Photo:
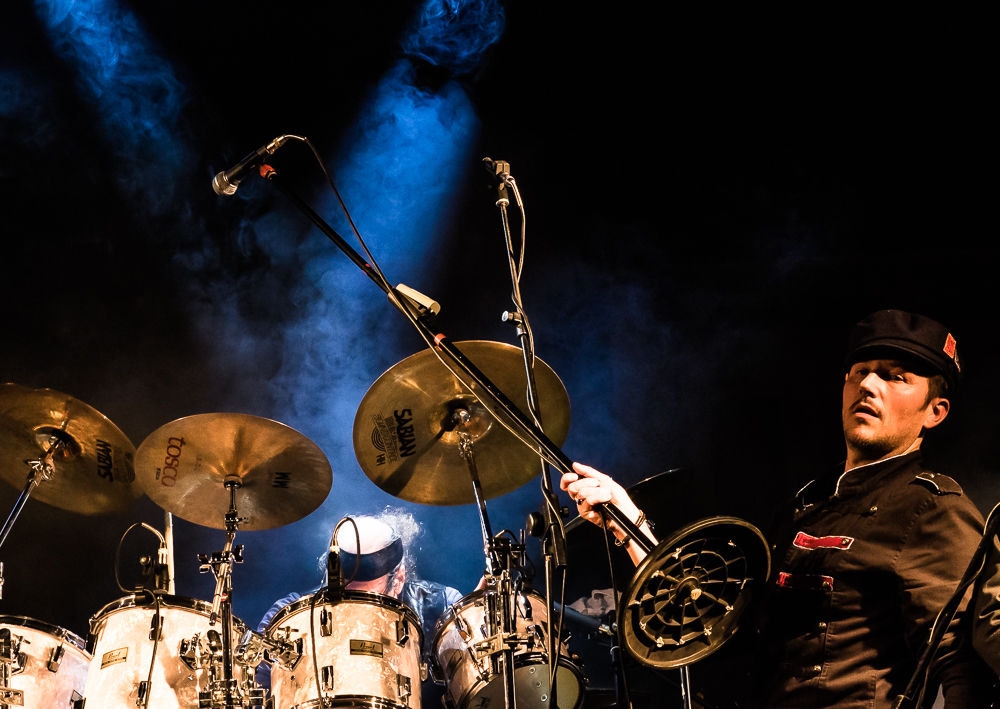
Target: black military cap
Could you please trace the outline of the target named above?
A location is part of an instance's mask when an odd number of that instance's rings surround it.
[[[927,364],[937,373],[943,374],[951,392],[956,391],[961,378],[961,368],[956,340],[944,326],[936,321],[920,315],[897,310],[883,310],[870,315],[855,326],[849,338],[846,364],[848,368],[860,360],[876,358],[884,351],[900,352]]]

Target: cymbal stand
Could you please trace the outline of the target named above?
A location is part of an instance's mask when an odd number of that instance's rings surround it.
[[[234,675],[235,658],[233,644],[232,581],[233,564],[243,562],[243,545],[233,545],[240,524],[247,522],[248,518],[239,517],[236,502],[236,492],[242,484],[242,479],[235,475],[228,475],[223,483],[230,493],[230,507],[224,518],[227,532],[226,543],[223,550],[210,555],[199,555],[201,573],[212,572],[216,579],[216,584],[209,621],[212,626],[222,617],[222,645],[221,662],[212,664],[210,671],[211,679],[208,690],[199,693],[200,706],[224,709],[252,706],[251,702],[262,703],[262,696],[251,690],[245,692],[239,685]],[[217,675],[221,665],[221,680]]]
[[[42,456],[36,459],[23,461],[30,467],[25,486],[3,526],[0,530],[0,547],[2,547],[20,513],[33,491],[34,487],[52,478],[55,473],[55,468],[52,462],[52,458],[56,451],[64,446],[66,442],[54,435],[49,438],[49,447]],[[4,582],[2,564],[0,564],[0,598],[2,598],[2,591]]]
[[[514,685],[514,652],[517,647],[528,643],[528,635],[517,633],[514,618],[515,605],[514,600],[515,592],[510,569],[511,555],[523,556],[523,545],[514,545],[505,539],[495,539],[491,529],[474,456],[474,438],[464,429],[471,419],[469,412],[460,408],[452,415],[459,437],[459,451],[468,466],[479,512],[486,559],[487,590],[484,595],[486,603],[486,638],[473,646],[476,658],[489,656],[493,675],[503,673],[505,706],[509,709],[517,709]]]

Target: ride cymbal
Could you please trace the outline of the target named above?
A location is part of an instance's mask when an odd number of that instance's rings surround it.
[[[376,485],[393,496],[416,503],[435,505],[456,505],[476,502],[468,466],[459,451],[460,437],[452,415],[462,408],[471,416],[465,430],[473,437],[475,459],[485,499],[495,498],[516,489],[537,476],[541,472],[540,457],[495,420],[493,416],[428,349],[408,357],[385,372],[366,392],[355,418],[353,436],[355,453],[363,471]],[[521,348],[501,343],[485,341],[469,341],[455,344],[521,411],[528,412],[524,362]],[[548,437],[558,446],[566,440],[570,421],[570,402],[563,383],[548,365],[536,357],[534,366],[543,427]]]
[[[317,445],[301,433],[279,422],[246,414],[214,413],[185,417],[162,426],[147,437],[136,452],[136,472],[138,484],[162,508],[189,522],[216,529],[225,529],[225,515],[229,507],[229,492],[225,486],[226,478],[238,478],[240,484],[236,494],[239,516],[249,518],[240,528],[251,531],[277,528],[304,518],[323,503],[332,486],[332,470],[327,458]]]
[[[25,488],[30,470],[26,462],[42,458],[58,440],[61,444],[50,457],[54,472],[50,479],[40,481],[33,490],[30,497],[62,509],[89,515],[126,510],[142,492],[134,482],[135,475],[133,467],[135,448],[122,431],[101,413],[71,396],[51,389],[35,389],[11,383],[0,384],[0,477],[18,489]]]

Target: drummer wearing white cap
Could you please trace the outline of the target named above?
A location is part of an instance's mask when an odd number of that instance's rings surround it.
[[[425,644],[432,638],[435,623],[449,606],[460,601],[463,595],[454,588],[418,578],[410,549],[421,531],[419,523],[408,513],[389,508],[378,516],[361,515],[349,518],[355,523],[341,524],[331,545],[339,548],[341,566],[347,590],[376,593],[400,600],[417,613],[421,622]],[[316,592],[329,583],[326,575],[327,553],[319,559],[324,572],[323,583],[304,594],[294,592],[276,602],[263,617],[257,631],[263,634],[271,621],[281,609],[299,599]],[[258,682],[269,688],[270,678],[266,666],[262,664],[257,673]],[[359,543],[361,554],[357,554]]]

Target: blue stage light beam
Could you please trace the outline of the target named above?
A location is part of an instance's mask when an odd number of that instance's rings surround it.
[[[107,148],[114,157],[115,176],[122,195],[147,210],[150,216],[160,217],[177,208],[178,179],[182,176],[192,154],[190,144],[179,137],[183,132],[181,113],[187,99],[187,92],[168,61],[162,57],[134,14],[115,0],[35,0],[37,13],[57,55],[77,68],[77,89],[93,111]]]
[[[504,14],[498,2],[433,1],[422,3],[401,42],[405,56],[393,64],[370,92],[351,128],[345,133],[331,162],[331,171],[362,234],[392,283],[404,282],[431,295],[440,273],[434,254],[443,247],[472,168],[480,170],[475,152],[481,124],[462,77],[475,71],[504,29]],[[284,390],[291,393],[285,420],[304,431],[327,431],[325,449],[338,476],[337,493],[297,534],[321,549],[336,521],[345,513],[370,513],[395,500],[373,486],[360,471],[349,440],[355,413],[365,391],[383,371],[419,348],[418,339],[350,263],[333,252],[323,236],[314,236],[301,245],[297,255],[305,274],[300,290],[304,317],[291,327],[288,340],[301,343],[305,351],[281,373]],[[446,545],[437,546],[457,527],[476,526],[474,510],[412,509],[428,529],[427,552],[445,553]],[[474,584],[483,568],[473,539],[469,559],[453,553],[453,577],[434,579],[462,586]],[[345,237],[351,231],[333,197],[323,199],[320,210]],[[269,227],[257,231],[258,243],[283,236]]]

